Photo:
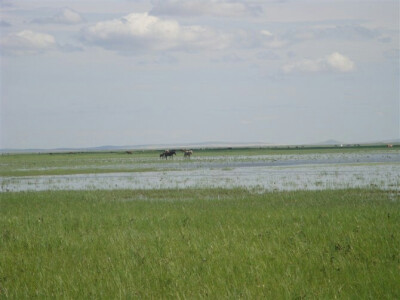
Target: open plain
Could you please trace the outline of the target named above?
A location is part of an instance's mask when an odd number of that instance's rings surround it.
[[[365,148],[361,149],[239,149],[195,150],[191,159],[184,159],[182,154],[170,160],[160,160],[156,151],[109,153],[71,153],[2,155],[0,159],[1,169],[0,218],[0,298],[30,298],[34,297],[75,298],[284,298],[298,299],[313,298],[348,298],[395,299],[400,297],[400,236],[398,230],[400,226],[400,153],[398,148]]]

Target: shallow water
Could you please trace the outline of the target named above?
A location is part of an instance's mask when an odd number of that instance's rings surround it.
[[[255,156],[233,157],[199,157],[190,161],[180,160],[171,161],[167,163],[157,160],[136,162],[125,167],[134,169],[150,166],[159,171],[145,172],[104,173],[98,174],[43,176],[9,177],[0,177],[0,192],[10,191],[73,190],[108,189],[155,189],[201,187],[221,187],[225,188],[242,187],[250,189],[271,190],[309,190],[324,189],[361,188],[370,187],[382,189],[400,190],[400,153],[376,153],[358,154],[328,154],[294,155]]]
[[[104,170],[115,169],[132,171],[149,169],[166,170],[184,170],[204,168],[208,168],[212,169],[219,168],[261,167],[306,165],[325,164],[339,164],[382,163],[393,163],[400,162],[400,151],[391,152],[346,153],[331,153],[323,154],[319,153],[311,154],[289,155],[271,155],[235,156],[196,156],[186,160],[182,156],[167,160],[157,159],[157,157],[135,158],[136,157],[128,158],[98,159],[90,160],[87,164],[71,165],[69,161],[56,166],[30,166],[27,168],[16,168],[15,171],[37,171],[56,170],[60,169],[67,170],[82,170],[87,169]]]

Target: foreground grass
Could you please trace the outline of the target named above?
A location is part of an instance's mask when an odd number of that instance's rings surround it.
[[[196,190],[134,191],[76,191],[5,193],[0,194],[0,297],[19,298],[43,297],[82,298],[266,298],[343,298],[400,299],[400,198],[395,193],[367,190],[288,192],[257,194],[242,190],[203,189]]]

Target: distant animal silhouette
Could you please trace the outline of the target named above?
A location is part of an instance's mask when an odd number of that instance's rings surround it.
[[[185,158],[189,158],[190,160],[190,158],[193,153],[193,151],[191,150],[183,150],[184,152],[184,156]]]
[[[173,158],[173,155],[176,155],[176,151],[174,150],[165,150],[164,152],[160,154],[160,158],[164,158],[167,159],[169,157]]]

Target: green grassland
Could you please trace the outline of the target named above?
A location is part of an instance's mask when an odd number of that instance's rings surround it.
[[[42,298],[99,299],[122,298],[192,298],[233,299],[239,298],[264,299],[400,299],[400,198],[397,192],[373,190],[353,190],[255,193],[240,189],[186,189],[180,190],[126,191],[63,191],[0,193],[0,298],[24,299],[37,297]]]
[[[159,159],[159,155],[163,150],[136,150],[128,154],[127,151],[113,152],[71,152],[49,153],[7,154],[0,155],[0,176],[27,176],[50,175],[79,174],[120,172],[137,172],[154,171],[158,170],[156,165],[163,164],[168,164],[179,159],[183,159],[183,152],[177,151],[177,158],[166,160]],[[274,147],[230,148],[200,149],[194,149],[194,153],[193,158],[200,157],[200,158],[215,157],[250,157],[260,155],[289,155],[343,153],[364,153],[381,151],[385,153],[395,152],[399,154],[399,146],[389,149],[384,146],[363,146],[359,147],[340,148],[334,147],[286,147],[280,148]],[[190,163],[194,160],[185,160],[185,163]]]

